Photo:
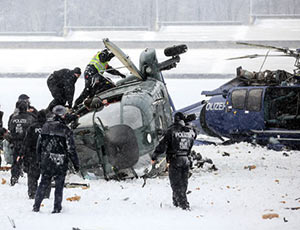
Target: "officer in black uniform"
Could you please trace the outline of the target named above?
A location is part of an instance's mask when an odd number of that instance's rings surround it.
[[[29,112],[33,114],[33,115],[37,117],[37,113],[38,113],[37,109],[31,105],[30,98],[29,96],[25,94],[21,94],[18,98],[18,102],[23,101],[25,101],[26,102],[28,107],[27,112]]]
[[[37,120],[31,124],[27,130],[26,129],[26,133],[22,150],[24,167],[24,170],[27,174],[28,179],[27,183],[28,187],[28,195],[30,199],[34,199],[36,193],[38,182],[38,181],[40,174],[40,169],[39,164],[37,160],[36,154],[36,150],[37,140],[40,133],[43,125],[46,121],[46,114],[45,110],[39,110]],[[45,195],[46,198],[49,198],[51,189],[50,185]]]
[[[35,119],[32,115],[31,113],[27,112],[28,106],[27,102],[22,101],[18,103],[18,107],[17,107],[19,111],[17,115],[12,116],[12,117],[9,124],[9,129],[11,137],[11,142],[13,145],[13,161],[11,171],[11,186],[14,186],[18,181],[19,177],[21,173],[21,157],[23,154],[22,155],[21,150],[23,143],[23,139],[24,139],[27,128],[32,124]]]
[[[30,97],[29,96],[25,94],[21,94],[18,98],[17,103],[16,101],[16,106],[14,111],[13,114],[10,115],[8,122],[8,124],[10,124],[10,122],[13,116],[18,115],[19,113],[18,104],[21,102],[25,102],[27,105],[27,112],[29,112],[32,116],[36,118],[37,117],[37,113],[38,113],[37,109],[31,105],[30,101]],[[9,130],[9,125],[8,127]]]
[[[96,94],[109,89],[115,87],[115,85],[110,79],[103,76],[104,72],[108,72],[110,74],[114,75],[118,75],[122,78],[125,78],[126,76],[118,71],[108,64],[110,60],[114,57],[114,54],[109,52],[106,48],[105,50],[100,51],[95,55],[87,66],[84,73],[85,83],[85,88],[75,102],[74,109],[77,109],[78,105],[82,103],[86,98],[92,98]]]
[[[63,191],[65,178],[68,167],[69,157],[73,164],[75,171],[79,171],[79,162],[76,150],[72,131],[68,127],[63,120],[66,113],[66,108],[60,105],[58,105],[53,108],[53,112],[55,115],[52,120],[48,120],[43,126],[37,144],[37,157],[40,164],[42,177],[36,193],[33,209],[34,212],[38,212],[46,191],[51,183],[51,179],[54,178],[55,182],[55,196],[53,213],[59,213],[62,208]]]
[[[56,105],[60,105],[65,106],[67,102],[69,106],[67,107],[72,108],[73,99],[75,91],[75,84],[78,78],[80,77],[81,73],[81,68],[77,67],[73,69],[75,70],[63,69],[59,70],[52,73],[47,80],[47,84],[50,91],[54,99],[51,101],[48,107],[48,110],[51,111]]]
[[[166,153],[167,162],[169,163],[169,177],[171,186],[173,193],[173,206],[180,207],[185,210],[189,210],[189,203],[187,199],[186,193],[188,184],[188,177],[190,164],[189,157],[193,144],[196,134],[193,129],[185,125],[184,120],[184,116],[181,112],[177,112],[174,117],[174,123],[169,128],[152,155],[152,164],[155,164],[157,159],[158,155]]]

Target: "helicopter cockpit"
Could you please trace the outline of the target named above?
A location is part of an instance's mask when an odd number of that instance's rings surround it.
[[[299,99],[300,93],[300,89],[297,87],[271,87],[266,89],[265,96],[265,116],[266,124],[267,128],[283,128],[291,130],[300,128],[300,118],[299,109],[300,97]]]

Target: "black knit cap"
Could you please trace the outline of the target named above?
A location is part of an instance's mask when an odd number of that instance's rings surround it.
[[[75,74],[80,74],[81,76],[81,69],[79,67],[75,67],[73,71],[74,71]]]
[[[18,98],[18,100],[28,100],[30,97],[29,96],[25,94],[21,94]]]

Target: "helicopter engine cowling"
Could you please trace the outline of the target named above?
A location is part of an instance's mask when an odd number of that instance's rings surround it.
[[[133,129],[126,125],[120,124],[121,125],[116,125],[109,128],[105,133],[105,150],[108,157],[109,163],[114,167],[118,169],[122,169],[129,168],[136,164],[139,158],[139,152],[138,143],[135,135]]]

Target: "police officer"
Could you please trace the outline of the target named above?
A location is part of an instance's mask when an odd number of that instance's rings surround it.
[[[111,88],[115,87],[115,85],[110,79],[103,76],[104,72],[107,72],[113,75],[118,75],[125,79],[126,76],[118,71],[108,64],[110,60],[114,57],[114,54],[109,52],[106,48],[105,50],[100,51],[95,55],[87,66],[84,73],[85,83],[85,87],[80,96],[75,101],[74,109],[77,109],[78,105],[82,103],[87,97],[92,98],[96,94]]]
[[[107,49],[103,49],[102,51],[97,52],[97,54],[95,55],[87,66],[84,73],[85,81],[85,85],[89,84],[93,76],[99,73],[99,74],[103,75],[105,71],[113,75],[118,75],[122,78],[125,78],[126,76],[118,71],[108,64],[114,56],[114,54],[109,52]]]
[[[29,112],[33,114],[34,116],[38,116],[37,115],[38,112],[36,108],[31,105],[30,98],[29,96],[25,94],[21,94],[18,98],[18,102],[23,101],[25,101],[26,102],[28,107],[27,112]]]
[[[37,157],[40,164],[42,177],[36,193],[35,200],[33,207],[33,212],[38,212],[46,191],[46,189],[51,183],[51,179],[54,178],[55,182],[55,196],[53,213],[59,213],[62,208],[63,191],[65,178],[68,167],[68,162],[70,158],[74,166],[75,171],[79,171],[79,162],[76,150],[72,131],[68,128],[63,119],[66,113],[66,108],[60,105],[58,105],[53,108],[53,112],[55,115],[52,120],[48,120],[43,126],[37,144]]]
[[[40,174],[40,170],[38,162],[37,163],[36,150],[37,140],[40,133],[43,125],[46,121],[46,114],[45,110],[39,110],[37,120],[32,123],[26,131],[26,133],[22,150],[24,167],[24,170],[27,174],[28,179],[27,183],[28,187],[28,195],[30,199],[34,199],[36,193],[38,182],[38,181]],[[51,188],[50,185],[45,195],[45,197],[49,198]]]
[[[16,101],[16,106],[14,111],[13,114],[10,115],[9,119],[8,124],[10,124],[10,122],[13,116],[18,115],[19,112],[18,105],[20,102],[25,102],[27,105],[27,112],[29,112],[32,116],[36,118],[37,116],[38,111],[37,111],[35,107],[32,106],[30,102],[30,98],[29,96],[25,94],[21,94],[18,98],[17,103]],[[9,127],[8,128],[9,130]]]
[[[158,155],[166,153],[167,161],[169,164],[169,177],[171,186],[173,193],[173,206],[180,207],[185,210],[189,210],[189,203],[187,199],[186,193],[188,184],[188,177],[190,164],[189,157],[191,149],[192,148],[195,136],[196,135],[192,128],[185,125],[184,120],[184,116],[181,112],[177,112],[174,117],[174,123],[168,129],[162,140],[159,143],[151,157],[152,159],[152,164],[155,164],[157,159]]]
[[[11,186],[14,186],[18,181],[20,175],[22,171],[21,170],[21,157],[22,155],[21,150],[26,131],[28,127],[32,124],[35,118],[33,117],[31,113],[27,112],[28,106],[28,104],[24,101],[20,101],[17,106],[19,107],[17,107],[19,111],[17,115],[12,116],[9,125],[8,125],[11,137],[11,142],[13,145],[13,161],[11,171]]]
[[[51,111],[56,105],[60,105],[65,106],[67,102],[69,106],[67,107],[72,108],[73,99],[75,91],[75,84],[78,78],[79,78],[81,74],[81,70],[78,66],[72,70],[67,69],[63,69],[56,71],[55,71],[48,77],[47,82],[48,87],[54,99],[51,101],[48,107],[48,110]]]

